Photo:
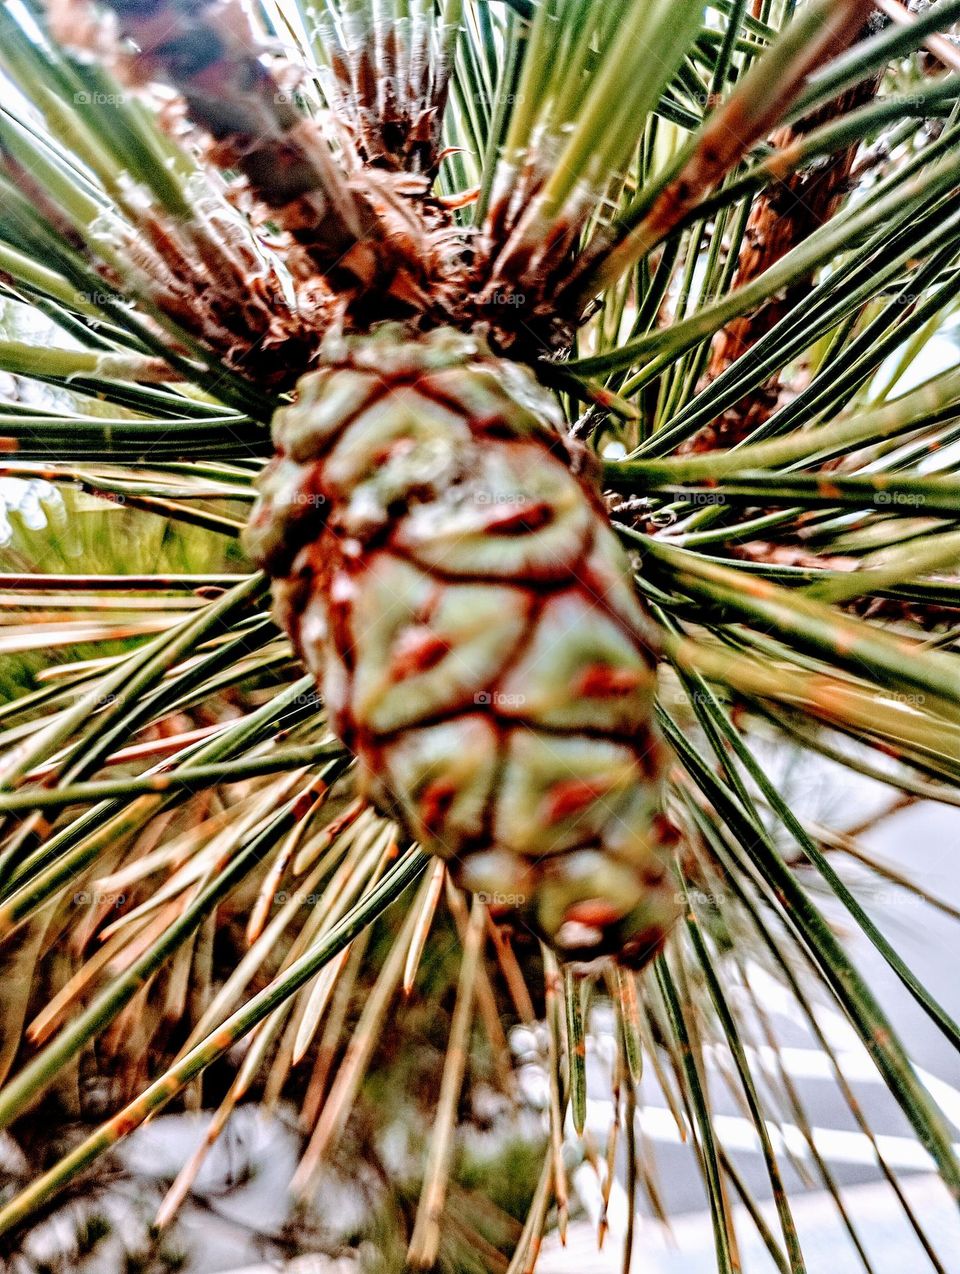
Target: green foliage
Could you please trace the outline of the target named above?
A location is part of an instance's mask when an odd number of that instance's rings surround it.
[[[94,58],[70,45],[85,23],[51,34],[37,4],[0,7],[0,68],[18,92],[0,114],[0,286],[7,315],[0,360],[17,393],[0,404],[1,476],[48,483],[62,496],[41,529],[18,526],[0,552],[4,705],[0,709],[0,937],[6,978],[0,1038],[0,1123],[15,1124],[47,1091],[83,1115],[77,1076],[94,1063],[115,1077],[115,1117],[0,1208],[0,1229],[14,1234],[84,1168],[169,1101],[201,1102],[218,1075],[213,1136],[240,1100],[296,1095],[309,1141],[295,1186],[307,1196],[365,1094],[377,1108],[382,1078],[364,1082],[376,1059],[461,1023],[428,1088],[443,1095],[412,1230],[414,1266],[434,1263],[436,1199],[462,1241],[490,1244],[511,1274],[529,1268],[549,1216],[566,1223],[562,1118],[583,1119],[579,1000],[611,993],[620,1021],[617,1106],[631,1159],[630,1192],[650,1183],[632,1128],[638,1067],[653,1064],[697,1154],[715,1224],[718,1270],[739,1268],[729,1198],[741,1193],[779,1270],[803,1270],[778,1151],[761,1129],[780,1116],[806,1126],[789,1096],[759,1091],[748,1063],[756,1016],[730,993],[726,970],[750,957],[787,988],[815,1034],[820,1002],[842,1009],[950,1190],[960,1194],[951,1130],[820,903],[832,897],[954,1047],[960,1031],[844,878],[849,844],[796,809],[758,758],[757,740],[792,741],[948,810],[960,803],[960,664],[957,643],[960,397],[956,352],[960,131],[954,0],[939,0],[905,23],[878,22],[864,4],[542,0],[537,4],[266,0],[250,8],[264,57],[240,56],[204,10],[175,17],[222,41],[203,70],[223,91],[203,96],[192,63],[155,53],[125,88],[108,39]],[[380,315],[481,328],[560,395],[572,429],[598,450],[617,528],[637,558],[637,585],[663,635],[659,720],[676,756],[664,809],[681,832],[676,881],[690,908],[656,965],[637,979],[590,971],[582,988],[532,948],[499,935],[393,827],[354,802],[353,769],[238,543],[270,445],[266,425],[337,319],[360,326],[366,305]],[[484,1067],[510,1089],[502,1020],[527,1021],[537,1012],[550,1024],[551,1126],[536,1185],[520,1150],[483,1207],[484,1170],[455,1155],[462,1065]],[[714,1131],[704,1056],[721,1042],[763,1146],[781,1233],[766,1228]],[[388,29],[415,48],[429,88],[369,96]],[[382,233],[388,208],[419,208],[428,186],[447,201],[413,251]],[[160,126],[170,96],[153,75],[185,95],[190,128]],[[351,157],[374,162],[369,188],[342,175]],[[164,1222],[188,1190],[199,1159],[172,1186]],[[415,107],[438,126],[408,147]],[[379,154],[375,119],[390,107],[397,116]],[[224,112],[249,144],[232,153]],[[291,153],[300,186],[279,194]],[[277,48],[310,70],[291,76]]]

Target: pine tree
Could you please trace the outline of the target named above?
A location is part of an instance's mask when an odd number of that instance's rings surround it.
[[[764,732],[922,798],[955,807],[960,758],[955,442],[960,375],[954,366],[902,391],[912,361],[951,323],[960,242],[956,0],[912,11],[858,0],[537,0],[54,1],[0,7],[0,68],[20,95],[0,116],[0,280],[10,313],[46,322],[45,336],[0,341],[0,364],[24,399],[0,407],[7,474],[93,495],[130,529],[159,518],[192,545],[232,544],[199,571],[143,570],[30,576],[8,552],[8,608],[44,598],[57,644],[95,646],[46,667],[2,709],[0,923],[12,991],[0,1051],[0,1124],[9,1125],[102,1049],[118,1060],[127,1105],[0,1209],[0,1231],[14,1231],[81,1171],[243,1041],[246,1049],[211,1132],[249,1092],[276,1099],[311,1061],[301,1113],[310,1137],[295,1185],[305,1195],[344,1131],[398,987],[413,988],[432,927],[451,923],[464,946],[409,1261],[416,1269],[465,1260],[441,1221],[455,1167],[454,1128],[475,1016],[503,1073],[502,1013],[545,1013],[551,1032],[550,1142],[523,1233],[497,1242],[515,1271],[532,1269],[552,1202],[565,1227],[564,1110],[583,1132],[585,994],[610,994],[619,1011],[619,1084],[632,1093],[647,1052],[695,1138],[723,1271],[739,1268],[728,1187],[757,1209],[714,1131],[704,1050],[725,1044],[764,1151],[783,1234],[761,1231],[779,1269],[805,1268],[745,1045],[752,1023],[726,982],[746,950],[787,987],[815,1029],[816,994],[842,1008],[950,1190],[960,1190],[951,1133],[892,1026],[815,902],[814,882],[834,895],[945,1036],[960,1046],[960,1029],[906,965],[837,866],[854,839],[814,827],[767,775],[753,745]],[[244,957],[221,982],[212,964],[233,910],[245,912]],[[170,1220],[200,1160],[186,1166],[161,1215]],[[357,1000],[363,1006],[344,1055],[338,1045]]]

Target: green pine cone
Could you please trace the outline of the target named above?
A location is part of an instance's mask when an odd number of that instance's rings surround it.
[[[655,670],[651,626],[635,596],[629,564],[607,520],[586,450],[565,436],[557,406],[529,371],[494,356],[476,339],[449,329],[411,340],[390,327],[327,349],[324,368],[301,379],[296,403],[277,412],[273,432],[277,456],[260,480],[260,501],[247,532],[247,547],[273,575],[278,613],[308,667],[320,681],[333,728],[360,759],[366,794],[424,846],[448,861],[461,884],[486,898],[497,917],[536,931],[567,959],[588,960],[607,953],[638,966],[658,950],[678,910],[669,860],[672,831],[660,812],[664,749],[652,722]]]

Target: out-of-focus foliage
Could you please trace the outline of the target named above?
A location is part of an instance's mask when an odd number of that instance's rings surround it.
[[[142,43],[133,60],[95,7],[14,2],[0,6],[0,65],[10,94],[0,115],[0,288],[17,322],[0,338],[2,477],[30,484],[46,528],[12,512],[0,551],[0,648],[7,656],[0,721],[1,1124],[21,1130],[37,1105],[98,1126],[3,1201],[0,1228],[11,1237],[163,1105],[215,1103],[211,1142],[241,1101],[295,1101],[306,1145],[293,1190],[308,1199],[339,1144],[358,1154],[367,1123],[403,1090],[428,1132],[383,1262],[424,1267],[481,1249],[490,1269],[531,1270],[544,1228],[568,1223],[563,1125],[584,1126],[584,1005],[605,996],[617,1006],[616,1132],[589,1152],[608,1191],[618,1143],[629,1152],[628,1195],[658,1189],[633,1119],[640,1066],[653,1067],[696,1158],[715,1225],[718,1271],[739,1268],[731,1203],[742,1198],[779,1270],[803,1270],[775,1123],[796,1123],[821,1180],[844,1207],[793,1089],[760,1084],[752,1059],[766,1036],[747,961],[786,988],[813,1033],[822,1001],[843,1011],[950,1190],[960,1191],[952,1131],[820,904],[834,898],[952,1045],[960,1030],[877,925],[846,867],[865,860],[853,828],[820,826],[789,800],[758,755],[758,741],[790,743],[951,811],[960,803],[960,661],[957,657],[960,373],[957,368],[958,2],[903,6],[768,0],[463,1],[266,0],[245,7],[252,29],[219,25],[222,6],[159,4],[167,43],[129,5],[107,5]],[[268,420],[338,321],[356,327],[396,312],[483,330],[560,394],[572,430],[598,450],[618,530],[637,557],[637,586],[662,630],[660,723],[675,753],[664,809],[678,829],[677,886],[687,911],[664,952],[646,973],[559,969],[524,933],[509,939],[424,856],[354,797],[352,760],[328,730],[323,706],[269,612],[268,588],[237,545],[269,447]],[[545,1019],[549,1098],[537,1179],[483,1204],[486,1175],[456,1153],[465,1073],[514,1092],[504,1024]],[[718,1054],[760,1141],[779,1217],[772,1232],[715,1132],[705,1057]],[[946,1269],[875,1143],[877,1161],[935,1269]],[[171,1186],[159,1218],[169,1225],[201,1166],[199,1154]]]

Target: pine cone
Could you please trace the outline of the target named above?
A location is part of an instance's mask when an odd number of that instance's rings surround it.
[[[449,861],[458,882],[488,900],[497,917],[533,929],[566,957],[583,960],[610,953],[637,966],[657,951],[678,909],[669,864],[671,829],[659,810],[665,751],[652,720],[655,673],[653,628],[635,596],[629,563],[606,519],[587,450],[564,435],[556,403],[527,370],[494,356],[476,339],[448,329],[412,340],[390,326],[326,349],[324,367],[300,380],[297,402],[278,411],[273,428],[276,457],[260,479],[260,502],[247,533],[248,548],[273,576],[277,613],[308,667],[321,683],[332,727],[358,757],[367,795],[427,849]]]

